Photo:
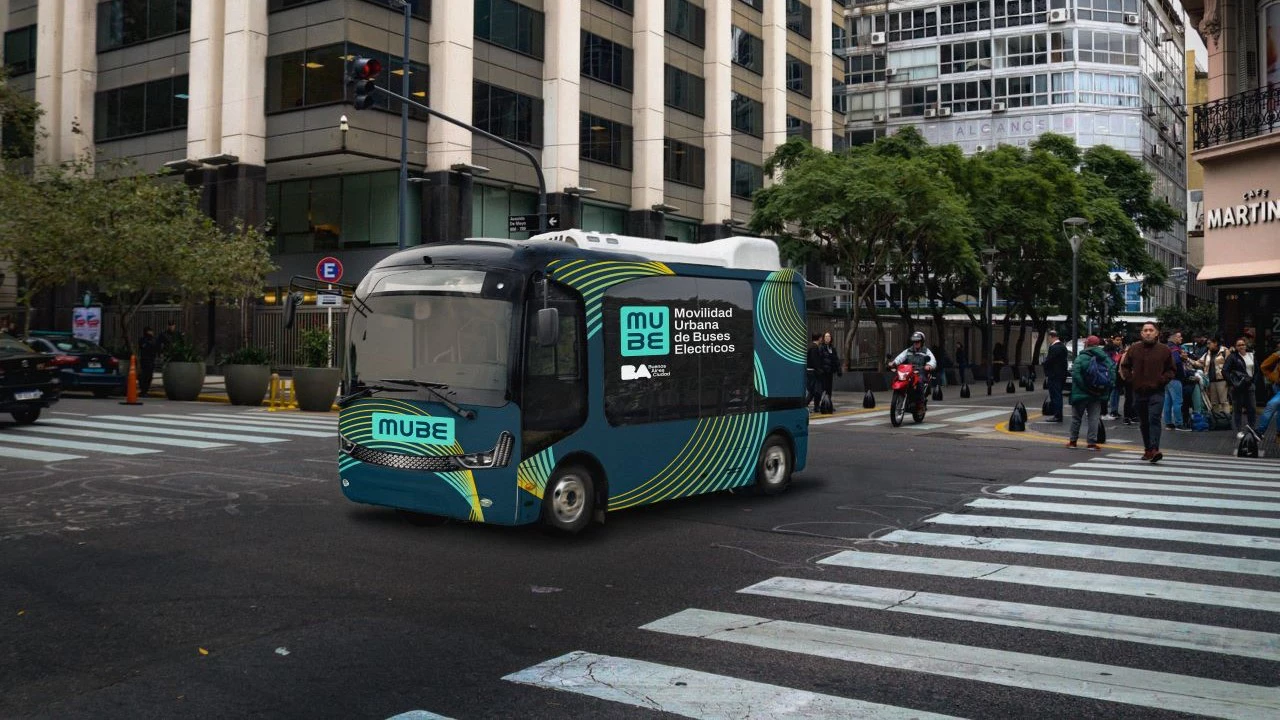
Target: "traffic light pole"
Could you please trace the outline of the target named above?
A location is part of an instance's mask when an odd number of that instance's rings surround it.
[[[401,103],[401,145],[399,187],[399,228],[398,249],[404,249],[407,243],[408,148],[408,105]],[[407,0],[401,0],[404,24],[403,33],[402,77],[401,88],[407,94],[410,87],[410,51],[411,3]]]
[[[432,116],[468,130],[473,133],[497,143],[522,155],[532,164],[538,183],[538,194],[537,211],[539,227],[538,232],[546,231],[547,209],[547,197],[545,177],[540,161],[530,150],[498,136],[445,114],[403,95],[398,94],[380,86],[375,86],[375,90],[400,100],[427,113]],[[406,142],[407,133],[402,133],[402,142]]]

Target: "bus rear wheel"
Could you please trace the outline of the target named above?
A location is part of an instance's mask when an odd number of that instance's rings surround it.
[[[581,466],[571,465],[557,470],[549,480],[543,495],[542,512],[542,521],[545,527],[554,531],[569,534],[579,533],[590,523],[594,513],[595,497],[595,483],[589,472]]]
[[[759,492],[766,495],[775,495],[784,491],[789,486],[793,464],[790,446],[782,436],[774,434],[767,438],[761,449],[756,472],[756,486]]]

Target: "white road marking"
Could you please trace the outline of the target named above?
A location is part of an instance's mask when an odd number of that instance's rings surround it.
[[[1252,490],[1196,485],[1149,483],[1059,477],[1037,476],[1027,480],[1026,483],[1047,483],[1059,485],[1070,485],[1094,487],[1172,492],[1199,493],[1264,498],[1280,498],[1280,491]]]
[[[401,713],[386,720],[451,720],[451,718],[426,711],[420,710],[415,710]]]
[[[1228,547],[1267,550],[1280,550],[1280,538],[1126,525],[970,514],[957,514],[943,513],[926,519],[925,523],[943,525],[988,528],[1000,528],[1079,534],[1214,545]]]
[[[506,676],[507,681],[567,692],[686,717],[719,720],[746,718],[765,720],[803,719],[808,720],[863,718],[874,720],[945,720],[948,716],[799,690],[632,659],[575,651]]]
[[[1129,468],[1163,468],[1167,471],[1185,474],[1207,474],[1211,470],[1233,472],[1240,470],[1246,472],[1266,472],[1265,476],[1280,479],[1280,465],[1267,463],[1263,461],[1250,461],[1236,465],[1223,465],[1218,458],[1200,460],[1184,459],[1174,456],[1167,455],[1160,461],[1154,464],[1137,457],[1125,457],[1118,454],[1109,454],[1102,457],[1093,458],[1088,465],[1099,464],[1107,464]]]
[[[828,417],[817,419],[809,419],[809,425],[824,425],[842,422],[846,422],[851,416],[845,415],[847,416],[833,417]]]
[[[701,638],[857,663],[905,670],[1138,706],[1240,720],[1254,720],[1280,713],[1280,689],[1051,657],[763,618],[695,609],[688,609],[646,625],[641,628],[678,636]]]
[[[1247,510],[1269,512],[1280,512],[1280,503],[1253,501],[1240,501],[1221,498],[1169,495],[1148,495],[1102,491],[1077,490],[1068,488],[1056,488],[1020,485],[1004,487],[998,493],[1005,494],[1043,496],[1159,505],[1192,506],[1220,509]]]
[[[1084,610],[907,590],[784,577],[775,577],[743,589],[740,593],[856,607],[1071,634],[1270,660],[1280,659],[1280,635],[1269,633]]]
[[[1280,562],[1118,547],[1080,544],[1035,540],[999,538],[985,538],[963,535],[898,530],[879,537],[879,541],[885,542],[991,551],[1078,558],[1111,562],[1143,564],[1220,572],[1280,577]]]
[[[940,423],[928,423],[926,422],[917,424],[913,423],[904,423],[903,428],[917,430],[933,430],[941,428],[948,427],[946,424]]]
[[[63,411],[50,411],[51,414],[65,415],[72,416],[80,416],[84,417],[89,415],[86,413],[78,413]]]
[[[970,507],[999,510],[1007,510],[1107,517],[1129,519],[1265,528],[1280,530],[1280,518],[1223,514],[1174,512],[1126,507],[1026,501],[989,498],[980,498],[965,504]]]
[[[0,434],[0,444],[11,443],[30,445],[56,449],[87,451],[126,456],[151,454],[161,452],[160,450],[100,443],[91,443],[79,442],[58,437],[43,437],[24,433],[15,435],[7,433]]]
[[[1128,478],[1167,482],[1171,484],[1184,483],[1202,483],[1208,485],[1235,485],[1253,487],[1280,487],[1280,482],[1261,480],[1239,480],[1233,478],[1268,478],[1269,474],[1231,470],[1228,477],[1220,475],[1209,475],[1203,468],[1199,470],[1168,468],[1153,466],[1148,470],[1144,471],[1121,465],[1091,465],[1085,466],[1074,466],[1050,471],[1050,475],[1082,475],[1098,478]]]
[[[1274,612],[1280,612],[1280,592],[1117,575],[1053,569],[1028,566],[869,552],[843,551],[819,561],[820,564],[863,569],[971,579],[1067,590],[1078,590],[1161,600]]]
[[[336,428],[329,432],[274,427],[259,425],[240,425],[228,423],[221,426],[209,420],[199,419],[192,419],[187,416],[179,415],[153,414],[145,416],[112,415],[98,416],[105,420],[128,422],[167,427],[220,430],[225,429],[240,432],[249,432],[273,435],[286,435],[300,437],[329,438],[337,436]]]
[[[4,453],[0,456],[0,460],[9,459],[22,459],[43,462],[55,462],[80,459],[84,459],[86,456],[59,453],[55,453],[23,449],[21,448],[7,448]]]
[[[891,425],[890,420],[886,417],[881,416],[877,412],[877,418],[870,420],[864,420],[856,422],[851,422],[846,424],[847,426],[868,427],[879,425]]]
[[[250,435],[245,435],[152,427],[117,422],[113,423],[73,420],[52,419],[42,421],[46,423],[79,428],[94,428],[117,431],[124,430],[134,432],[181,437],[263,444],[286,442],[286,438],[267,438]]]
[[[996,409],[983,411],[957,417],[949,418],[948,422],[962,423],[973,422],[1003,415],[1008,416],[1013,411],[1010,409]]]
[[[232,418],[262,424],[268,424],[279,423],[293,426],[308,427],[336,427],[338,420],[336,413],[313,418],[300,417],[295,414],[281,413],[192,413],[191,416],[198,417],[223,419]]]
[[[229,443],[223,443],[189,439],[147,436],[135,434],[117,433],[65,427],[55,427],[40,423],[30,426],[9,428],[8,431],[30,432],[34,433],[109,440],[180,447],[190,449],[205,449],[223,447],[228,447]]]
[[[1273,460],[1261,459],[1244,459],[1220,456],[1212,456],[1198,457],[1183,455],[1166,455],[1165,459],[1155,464],[1158,466],[1166,462],[1175,462],[1181,464],[1194,463],[1204,467],[1212,466],[1219,469],[1230,467],[1239,467],[1243,469],[1255,468],[1268,469],[1280,468],[1280,463]],[[1135,451],[1124,451],[1111,454],[1106,457],[1131,460],[1140,460],[1142,453]]]

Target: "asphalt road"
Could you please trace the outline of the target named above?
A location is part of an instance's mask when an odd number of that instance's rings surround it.
[[[65,399],[30,432],[0,422],[0,718],[385,718],[416,710],[452,718],[658,717],[656,709],[696,717],[920,717],[927,713],[973,718],[1280,717],[1280,493],[1280,465],[1198,461],[1153,467],[994,432],[966,431],[1005,419],[996,417],[920,430],[860,424],[881,414],[841,416],[812,428],[810,466],[781,497],[726,493],[611,514],[607,524],[577,538],[551,537],[538,530],[455,524],[418,528],[391,511],[347,503],[337,485],[332,419],[152,400],[137,408],[106,400]],[[59,437],[86,445],[75,450],[38,444]],[[1003,546],[999,540],[1032,540],[1055,545]],[[258,431],[265,419],[289,434]],[[39,452],[83,457],[48,461]]]

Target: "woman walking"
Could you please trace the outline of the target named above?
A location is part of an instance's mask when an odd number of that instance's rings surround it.
[[[1233,428],[1237,431],[1242,430],[1242,415],[1246,417],[1250,427],[1256,426],[1256,401],[1254,384],[1255,364],[1253,353],[1249,352],[1246,338],[1240,337],[1236,341],[1234,350],[1228,357],[1224,365],[1224,373],[1230,386],[1233,408],[1232,412]]]

